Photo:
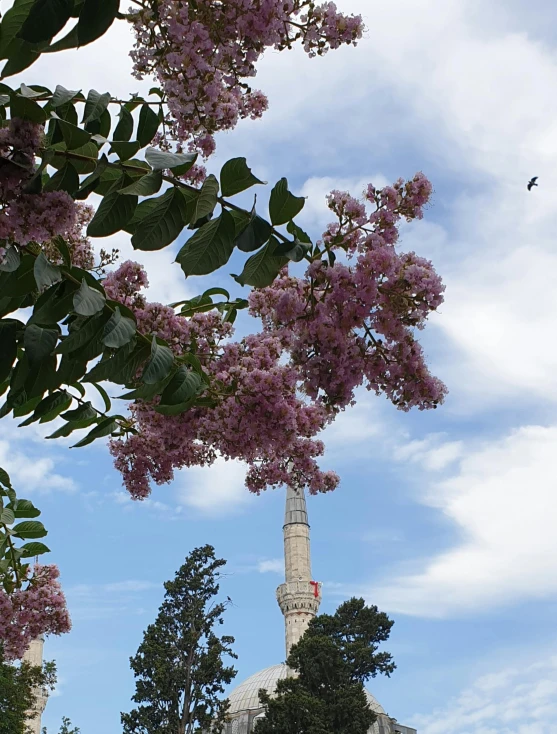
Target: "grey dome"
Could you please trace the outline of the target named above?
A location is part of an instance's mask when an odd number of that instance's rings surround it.
[[[261,710],[258,693],[260,689],[264,689],[271,693],[275,691],[277,683],[280,679],[288,677],[289,671],[285,663],[282,663],[277,665],[267,668],[251,676],[233,690],[229,697],[230,706],[228,714],[230,718],[242,712]],[[385,714],[385,711],[375,698],[366,690],[369,706],[377,714]]]

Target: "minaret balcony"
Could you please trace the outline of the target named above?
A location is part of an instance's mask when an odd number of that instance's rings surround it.
[[[321,583],[315,582],[298,580],[284,583],[277,588],[276,594],[278,603],[283,613],[300,611],[301,612],[310,612],[316,614],[319,608],[321,601]]]

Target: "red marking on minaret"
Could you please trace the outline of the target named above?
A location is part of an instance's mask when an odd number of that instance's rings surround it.
[[[314,594],[315,598],[318,598],[319,596],[319,582],[314,581],[310,581],[310,585],[314,586]]]

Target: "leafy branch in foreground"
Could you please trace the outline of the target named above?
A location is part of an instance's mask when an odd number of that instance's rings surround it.
[[[71,626],[64,596],[58,581],[59,573],[57,567],[36,565],[32,570],[29,560],[49,552],[49,548],[40,540],[48,534],[43,524],[36,519],[41,513],[29,500],[18,498],[6,471],[0,467],[0,580],[2,584],[0,591],[0,645],[7,659],[21,658],[31,640],[45,633],[60,634],[69,630]]]

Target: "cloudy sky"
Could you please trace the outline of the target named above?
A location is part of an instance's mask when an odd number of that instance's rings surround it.
[[[263,122],[247,123],[219,139],[214,171],[230,156],[245,155],[257,175],[272,182],[287,175],[292,189],[309,196],[302,222],[317,236],[328,220],[323,196],[334,187],[359,193],[368,182],[379,184],[422,170],[434,181],[435,198],[423,221],[404,228],[401,246],[433,259],[447,284],[446,302],[426,330],[423,340],[434,372],[447,382],[451,395],[441,410],[401,415],[386,400],[365,395],[328,430],[326,465],[340,473],[343,482],[335,494],[310,499],[315,577],[324,583],[324,609],[330,611],[348,595],[361,594],[397,620],[388,646],[399,667],[391,679],[373,681],[370,689],[392,716],[426,734],[557,734],[557,504],[555,486],[557,434],[556,245],[557,141],[557,9],[543,0],[399,0],[395,3],[366,0],[338,0],[342,9],[363,13],[369,30],[357,49],[347,48],[314,61],[297,52],[266,55],[257,80],[272,104]],[[43,720],[53,733],[65,714],[87,734],[120,733],[119,712],[129,709],[134,682],[127,663],[162,600],[162,586],[194,546],[210,541],[229,564],[223,590],[234,599],[226,628],[237,637],[239,680],[284,658],[282,622],[273,591],[280,582],[282,491],[251,498],[243,488],[243,467],[228,464],[180,473],[172,485],[156,489],[151,500],[140,505],[128,502],[106,450],[99,444],[76,452],[44,442],[40,433],[1,424],[0,464],[11,470],[19,489],[43,507],[53,559],[60,565],[74,623],[72,634],[47,641],[47,657],[57,659],[60,682]],[[117,26],[101,43],[80,52],[41,60],[21,80],[124,94],[140,88],[129,76],[127,28]],[[148,265],[153,299],[176,300],[197,287],[184,282],[170,252],[137,258]],[[527,193],[526,181],[538,174],[540,187]],[[131,251],[124,237],[115,238],[125,258]],[[210,284],[232,282],[225,271]]]

